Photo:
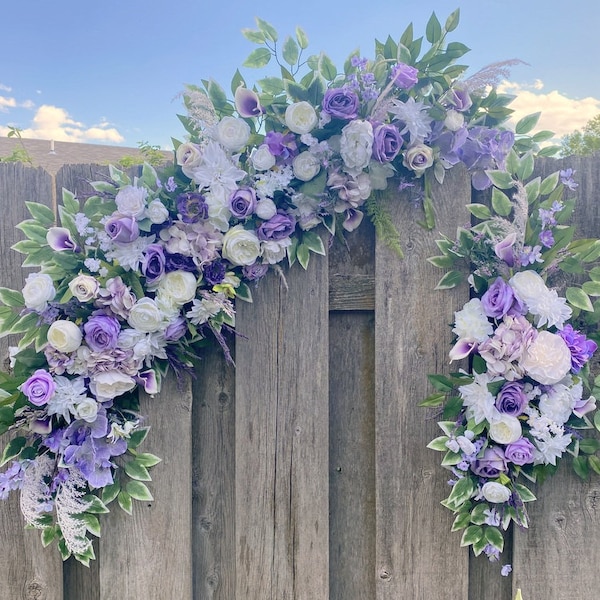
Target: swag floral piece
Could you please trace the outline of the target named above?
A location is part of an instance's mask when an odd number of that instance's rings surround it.
[[[503,533],[513,521],[517,526],[528,528],[527,503],[536,500],[529,483],[542,482],[554,473],[562,459],[570,454],[576,474],[586,479],[592,471],[600,474],[599,440],[585,433],[600,429],[600,415],[595,412],[600,379],[590,376],[590,362],[597,348],[600,304],[591,300],[600,294],[600,239],[576,239],[574,227],[568,223],[575,204],[567,195],[577,187],[570,169],[555,172],[545,178],[533,177],[534,161],[530,153],[520,156],[511,151],[506,160],[506,171],[487,171],[493,183],[489,205],[476,203],[468,206],[477,224],[459,230],[456,239],[442,238],[437,243],[442,254],[430,259],[435,266],[449,269],[437,285],[439,289],[452,288],[464,279],[464,272],[453,268],[460,264],[468,269],[472,297],[455,315],[452,330],[456,340],[449,353],[450,361],[468,360],[469,366],[450,375],[431,375],[430,380],[437,391],[422,402],[422,406],[443,406],[442,434],[427,446],[444,454],[441,464],[452,472],[450,495],[441,503],[455,514],[452,531],[462,531],[461,546],[471,546],[475,555],[486,554],[491,561],[499,560],[504,544]],[[503,565],[502,574],[507,575],[512,567]]]
[[[309,42],[301,28],[279,46],[277,31],[265,21],[257,18],[257,29],[243,31],[246,38],[258,45],[243,66],[260,68],[276,61],[281,77],[265,76],[250,87],[238,70],[231,81],[230,95],[212,79],[186,89],[182,98],[188,114],[180,117],[187,133],[185,141],[174,140],[175,163],[158,172],[146,164],[135,177],[111,166],[106,180],[89,182],[96,193],[83,199],[64,189],[58,215],[39,203],[27,202],[31,217],[18,226],[26,238],[13,247],[25,255],[24,266],[38,269],[28,275],[23,290],[0,289],[0,332],[20,336],[9,373],[0,374],[0,432],[16,432],[5,448],[0,462],[8,467],[0,476],[0,499],[17,489],[26,523],[41,529],[44,546],[56,541],[64,559],[72,555],[86,565],[94,556],[91,535],[100,535],[99,517],[113,501],[130,514],[134,500],[150,500],[150,469],[161,459],[139,449],[149,425],[139,411],[138,391],[156,395],[168,369],[180,375],[193,371],[193,361],[207,344],[219,343],[229,359],[228,339],[235,326],[235,301],[251,301],[251,289],[271,268],[282,272],[281,264],[308,266],[311,253],[325,254],[324,239],[332,240],[356,229],[366,213],[380,236],[401,254],[401,244],[379,201],[381,194],[413,187],[424,206],[424,225],[432,228],[434,210],[428,191],[432,177],[441,182],[446,170],[460,163],[470,170],[474,187],[486,190],[492,183],[488,172],[502,170],[512,150],[536,150],[549,132],[527,136],[536,119],[524,119],[513,132],[503,127],[511,98],[497,93],[491,85],[506,65],[498,65],[464,80],[465,66],[454,63],[469,50],[463,44],[446,40],[460,20],[456,10],[442,26],[433,13],[424,37],[415,38],[411,24],[397,41],[376,42],[372,60],[353,52],[340,72],[324,53],[302,58]]]

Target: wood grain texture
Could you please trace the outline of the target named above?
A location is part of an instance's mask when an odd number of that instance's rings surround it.
[[[235,546],[235,378],[234,367],[224,360],[221,347],[208,349],[195,367],[195,378],[193,384],[193,512],[192,523],[194,600],[230,600],[235,598],[236,553]]]
[[[18,492],[13,492],[10,498],[0,504],[0,538],[3,542],[3,549],[0,553],[0,598],[15,600],[25,599],[62,600],[63,595],[62,574],[62,562],[55,546],[43,549],[41,545],[39,531],[24,531],[24,521],[20,511]],[[0,223],[0,285],[18,290],[22,288],[27,271],[21,268],[22,255],[10,249],[11,245],[24,237],[14,226],[30,216],[24,204],[24,199],[52,206],[52,180],[43,170],[27,167],[20,163],[0,163],[0,205],[2,212]],[[0,340],[0,362],[4,371],[8,366],[8,345],[16,343],[16,339],[4,339]],[[0,452],[9,439],[9,435],[4,435],[0,441]]]
[[[328,312],[327,261],[314,255],[306,273],[297,265],[286,273],[286,284],[274,274],[267,277],[254,292],[254,305],[238,304],[236,355],[236,523],[237,573],[236,599],[287,600],[311,600],[328,597],[328,383]]]
[[[447,173],[444,186],[431,186],[437,215],[435,231],[426,231],[415,223],[423,219],[421,210],[402,196],[387,200],[386,205],[401,235],[406,258],[400,260],[378,241],[376,249],[376,322],[375,326],[376,446],[376,502],[377,534],[375,597],[379,600],[446,598],[468,598],[468,553],[458,547],[459,537],[449,532],[453,516],[439,503],[449,493],[447,473],[439,467],[439,454],[426,449],[427,442],[439,434],[435,416],[416,404],[430,393],[426,374],[450,371],[447,356],[451,340],[450,322],[454,311],[469,297],[466,288],[436,292],[434,287],[443,273],[426,262],[426,258],[436,253],[434,242],[440,231],[453,236],[457,226],[468,222],[465,198],[470,198],[470,181],[459,168]]]

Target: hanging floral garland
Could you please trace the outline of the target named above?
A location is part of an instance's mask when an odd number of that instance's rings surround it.
[[[434,208],[429,192],[431,179],[443,182],[445,171],[460,163],[469,170],[476,190],[493,189],[492,206],[500,218],[494,219],[484,206],[471,209],[484,223],[460,233],[459,242],[440,241],[443,256],[431,260],[447,268],[456,258],[474,262],[475,292],[491,297],[512,288],[515,301],[509,317],[525,330],[532,348],[549,337],[580,365],[562,373],[568,380],[565,393],[574,399],[593,343],[566,325],[573,305],[583,309],[584,290],[563,300],[540,281],[537,289],[553,300],[550,315],[520,296],[528,285],[515,286],[516,269],[532,275],[542,261],[570,255],[585,260],[557,225],[559,175],[521,189],[515,181],[529,175],[535,155],[553,152],[538,145],[553,136],[547,131],[530,136],[536,117],[522,119],[514,131],[504,127],[511,98],[497,93],[494,85],[510,63],[499,64],[464,79],[465,66],[455,64],[469,49],[446,38],[459,25],[457,10],[441,25],[434,13],[428,22],[425,38],[415,38],[411,24],[397,41],[376,42],[374,59],[351,54],[341,73],[324,53],[303,58],[309,42],[301,28],[280,44],[276,30],[262,19],[243,35],[258,45],[243,66],[261,68],[276,61],[281,77],[265,76],[250,88],[237,70],[229,94],[211,79],[182,93],[187,115],[180,117],[189,138],[175,142],[175,164],[158,172],[146,164],[135,178],[111,166],[107,180],[90,182],[95,194],[83,199],[64,189],[57,224],[52,210],[38,203],[26,203],[32,217],[18,226],[26,238],[13,247],[25,255],[24,266],[36,268],[20,291],[0,287],[0,332],[20,336],[9,373],[0,373],[0,432],[18,431],[4,449],[1,462],[9,467],[0,475],[0,499],[18,489],[26,523],[41,529],[43,545],[56,541],[64,559],[72,555],[86,565],[94,556],[91,536],[100,534],[99,516],[113,500],[129,514],[134,500],[151,500],[149,469],[161,459],[138,449],[149,431],[139,410],[138,390],[154,395],[168,370],[184,375],[207,344],[219,343],[229,359],[227,340],[235,325],[235,301],[251,301],[251,286],[282,264],[307,266],[312,253],[324,255],[323,231],[333,240],[355,230],[366,215],[374,224],[378,235],[401,255],[401,242],[379,199],[409,187],[424,205],[423,227],[434,227]],[[507,375],[484,368],[485,350],[507,327],[508,313],[484,313],[490,301],[482,299],[456,315],[458,342],[451,357],[480,356],[471,370],[452,377],[432,377],[441,392],[424,405],[441,405],[447,392],[459,385],[460,397],[452,397],[445,409],[444,437],[430,445],[448,452],[443,462],[458,474],[446,505],[454,511],[476,553],[487,548],[468,523],[479,525],[481,497],[493,502],[532,499],[514,478],[528,469],[514,460],[494,477],[483,464],[499,446],[506,457],[507,438],[497,439],[492,431],[527,427],[549,386],[563,385],[536,380],[533,369],[514,358],[512,383],[522,383],[530,410],[499,419],[469,401],[484,386],[500,395]],[[523,217],[528,202],[547,211],[542,229]],[[498,551],[502,546],[491,524],[481,534]],[[590,405],[579,398],[570,409],[583,420]],[[453,271],[442,280],[441,288],[457,282]],[[512,198],[499,191],[516,185],[519,192]],[[518,505],[510,518],[524,522]],[[504,249],[498,258],[490,250],[494,245]],[[542,204],[538,197],[548,195],[550,204]],[[542,234],[542,245],[529,241]]]

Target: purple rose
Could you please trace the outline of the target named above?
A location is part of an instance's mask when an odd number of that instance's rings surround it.
[[[482,306],[485,314],[489,317],[496,318],[500,318],[509,313],[514,301],[514,293],[511,287],[502,277],[498,277],[485,293],[482,297]]]
[[[139,237],[139,227],[134,217],[128,216],[113,216],[106,221],[105,226],[105,230],[108,235],[114,242],[121,243],[131,243]]]
[[[163,248],[160,244],[151,244],[145,249],[141,265],[142,274],[146,277],[147,284],[152,284],[162,277],[165,272],[166,259]]]
[[[177,210],[181,217],[181,220],[186,223],[194,223],[208,218],[208,206],[206,203],[204,196],[196,192],[187,192],[189,193],[180,194],[177,198]]]
[[[256,207],[256,201],[257,203],[256,194],[254,188],[244,187],[233,192],[229,199],[229,208],[234,217],[241,219],[246,218],[253,214]]]
[[[268,273],[269,264],[255,263],[252,265],[244,266],[242,271],[244,278],[250,281],[257,281],[266,275],[267,271]]]
[[[165,338],[167,342],[174,342],[178,340],[182,337],[187,333],[187,325],[185,319],[182,317],[178,317],[169,324],[165,330]]]
[[[217,260],[203,266],[203,276],[207,283],[212,286],[218,284],[222,282],[224,278],[226,273],[226,269],[225,264],[221,261]]]
[[[327,90],[324,96],[322,104],[323,111],[333,118],[348,120],[356,119],[358,115],[359,99],[355,92],[348,88],[342,87]]]
[[[93,316],[84,324],[85,340],[88,346],[95,352],[102,352],[116,347],[117,341],[120,331],[120,325],[117,318],[106,314],[98,314]]]
[[[495,405],[499,412],[513,416],[518,416],[522,413],[528,402],[527,396],[524,393],[522,384],[517,381],[512,381],[504,384],[497,396],[495,401]]]
[[[196,265],[194,262],[192,257],[187,256],[177,253],[165,253],[165,257],[166,261],[165,266],[165,270],[168,272],[180,270],[191,272],[197,272],[198,270]]]
[[[566,343],[571,353],[571,363],[573,372],[578,373],[584,365],[591,357],[597,348],[597,344],[593,341],[586,338],[586,336],[579,331],[573,329],[572,325],[566,325],[558,334]]]
[[[284,134],[280,132],[270,131],[266,134],[264,142],[272,155],[278,158],[280,163],[289,164],[298,153],[298,149],[296,140],[296,136],[292,133]]]
[[[471,469],[477,476],[488,478],[494,478],[507,471],[507,466],[504,452],[499,446],[490,446],[485,449],[483,457],[475,460],[471,465]]]
[[[459,88],[454,88],[449,91],[447,96],[449,104],[457,111],[465,111],[469,109],[472,105],[472,101],[469,94],[466,90]]]
[[[506,446],[505,453],[506,459],[514,464],[522,466],[533,462],[535,447],[527,438],[522,437],[516,441]]]
[[[372,154],[374,159],[381,163],[390,163],[398,154],[403,142],[402,138],[397,127],[390,124],[384,124],[378,123],[373,128],[373,141]]]
[[[418,81],[418,69],[404,63],[399,63],[391,68],[391,79],[397,87],[407,90],[411,89]]]
[[[53,395],[56,389],[56,384],[50,373],[42,369],[37,369],[19,388],[22,393],[27,397],[29,401],[36,406],[42,406],[46,404]]]
[[[277,214],[267,221],[263,222],[258,228],[257,233],[259,240],[264,241],[278,241],[290,236],[293,232],[295,228],[296,222],[293,216],[287,214],[279,210]]]

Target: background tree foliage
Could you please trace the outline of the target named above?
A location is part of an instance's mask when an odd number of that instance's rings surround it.
[[[572,133],[562,137],[562,154],[565,156],[578,155],[582,156],[591,155],[600,151],[600,113],[585,125],[582,130],[576,130]]]

